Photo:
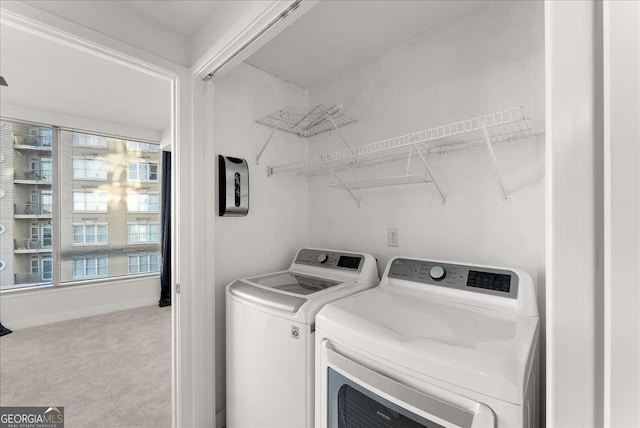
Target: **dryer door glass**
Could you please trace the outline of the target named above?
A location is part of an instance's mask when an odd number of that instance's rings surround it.
[[[368,428],[372,427],[399,428],[444,428],[439,424],[428,420],[381,397],[366,389],[335,371],[329,367],[329,413],[337,416],[337,418],[329,416],[329,428]]]
[[[340,282],[316,277],[286,272],[248,279],[251,282],[278,290],[292,293],[300,295],[309,295],[335,286],[341,284]]]

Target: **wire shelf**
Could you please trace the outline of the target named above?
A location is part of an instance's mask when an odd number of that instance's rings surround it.
[[[332,187],[344,190],[355,190],[371,188],[375,188],[411,184],[431,183],[433,181],[424,177],[409,175],[404,176],[388,177],[373,179],[331,184]]]
[[[329,166],[338,167],[350,164],[359,159],[372,160],[379,159],[389,155],[392,150],[406,150],[417,145],[431,153],[442,153],[486,144],[484,132],[486,132],[492,144],[511,141],[532,137],[536,135],[529,125],[529,118],[524,115],[524,107],[515,107],[510,109],[436,127],[413,133],[395,137],[356,147],[312,157],[300,161],[269,167],[267,171],[271,174],[294,172],[295,173],[308,174],[328,169]]]
[[[342,105],[338,104],[329,107],[319,104],[310,110],[305,109],[292,106],[287,106],[255,121],[266,126],[295,134],[304,137],[308,137],[340,127],[357,121],[358,120],[342,112]]]

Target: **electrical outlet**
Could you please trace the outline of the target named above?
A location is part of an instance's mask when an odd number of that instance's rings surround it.
[[[393,247],[398,247],[399,245],[399,232],[397,228],[388,228],[388,246]]]

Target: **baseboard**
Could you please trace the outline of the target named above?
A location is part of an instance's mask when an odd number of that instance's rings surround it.
[[[215,428],[224,428],[226,425],[226,409],[222,410],[216,414],[216,423]]]
[[[79,310],[53,314],[45,316],[35,317],[19,321],[16,321],[11,324],[11,330],[18,330],[31,327],[75,319],[98,315],[152,305],[157,303],[158,299],[156,296],[155,298],[147,298],[131,301],[127,301],[114,304],[90,307]]]

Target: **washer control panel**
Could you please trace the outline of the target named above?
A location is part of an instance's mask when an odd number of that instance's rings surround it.
[[[364,261],[364,256],[356,254],[344,253],[311,249],[302,249],[299,252],[294,263],[299,264],[338,269],[344,269],[355,272],[359,272],[362,268]]]
[[[515,272],[507,270],[437,262],[399,258],[393,261],[389,269],[388,277],[424,284],[440,286],[474,292],[516,299],[518,295],[518,276]]]

